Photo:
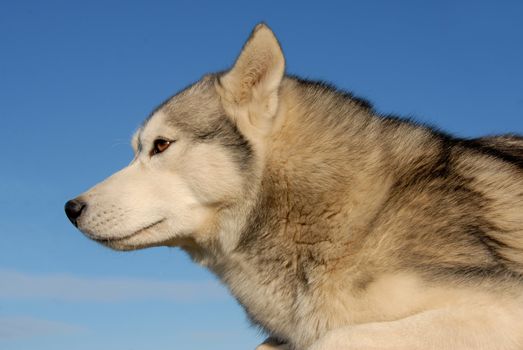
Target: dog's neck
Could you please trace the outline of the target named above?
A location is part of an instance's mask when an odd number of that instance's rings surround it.
[[[234,249],[221,249],[219,244],[211,244],[206,247],[188,246],[184,247],[196,260],[210,269],[226,284],[256,324],[260,325],[274,335],[286,336],[290,329],[292,315],[280,315],[282,305],[287,310],[291,310],[297,299],[306,297],[323,282],[326,271],[336,271],[338,266],[353,266],[355,271],[361,259],[358,253],[368,226],[386,195],[385,186],[378,186],[385,181],[369,164],[375,161],[374,148],[363,149],[360,141],[351,127],[358,128],[369,115],[366,110],[348,100],[338,99],[337,95],[331,97],[334,103],[346,103],[348,109],[353,109],[351,119],[335,121],[336,116],[324,116],[329,110],[316,110],[305,103],[295,104],[293,99],[304,101],[303,96],[292,96],[297,93],[308,94],[307,90],[285,89],[290,84],[295,84],[292,80],[285,83],[281,93],[286,100],[285,120],[271,137],[261,181],[254,200],[235,214],[247,215],[237,219],[243,223]],[[332,143],[332,132],[343,132],[348,134],[341,143]],[[361,272],[355,273],[352,277],[344,276],[346,283],[361,284]],[[347,159],[334,159],[332,155],[339,154],[339,148],[347,148]],[[321,125],[328,134],[318,134]],[[304,96],[306,101],[318,97]],[[330,123],[327,127],[335,130],[326,129],[322,123]]]
[[[193,246],[184,248],[198,261],[209,268],[226,284],[254,321],[272,334],[284,338],[295,331],[296,317],[288,310],[294,310],[297,300],[306,300],[319,290],[343,291],[343,298],[348,298],[369,275],[365,269],[373,265],[371,253],[364,256],[361,252],[374,221],[378,217],[396,177],[392,169],[401,169],[401,162],[423,159],[416,149],[418,141],[422,143],[428,134],[421,131],[413,137],[414,142],[401,145],[395,136],[396,129],[383,126],[391,122],[373,115],[371,110],[341,93],[326,89],[321,93],[289,78],[282,84],[281,95],[284,100],[283,120],[269,140],[261,179],[255,195],[246,206],[230,212],[232,216],[237,215],[239,232],[222,232],[236,237],[234,249],[222,249],[218,241],[203,247]],[[335,277],[341,265],[344,270],[343,276]],[[344,285],[328,286],[322,285],[333,281]],[[398,123],[397,128],[411,128],[408,124]],[[309,335],[304,333],[302,337],[305,344]],[[334,294],[322,298],[337,298]]]

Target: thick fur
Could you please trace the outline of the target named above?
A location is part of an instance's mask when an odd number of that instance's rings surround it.
[[[76,199],[87,205],[77,221],[79,229],[90,237],[114,249],[127,250],[162,245],[185,248],[195,261],[211,269],[230,289],[252,320],[272,337],[258,349],[326,350],[403,349],[523,350],[523,138],[515,135],[460,139],[402,119],[377,115],[368,103],[329,86],[284,75],[285,61],[277,40],[267,26],[258,25],[231,70],[207,76],[159,106],[132,138],[136,156],[129,166]],[[171,147],[160,153],[151,152],[155,138],[172,140]]]

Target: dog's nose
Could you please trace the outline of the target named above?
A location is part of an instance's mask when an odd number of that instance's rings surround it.
[[[66,214],[69,219],[73,224],[73,225],[77,226],[77,220],[80,216],[82,212],[85,208],[86,207],[86,203],[76,199],[72,199],[74,200],[69,200],[65,205],[65,210]]]

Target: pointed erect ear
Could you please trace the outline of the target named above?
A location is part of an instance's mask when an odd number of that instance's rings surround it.
[[[278,105],[278,90],[285,71],[285,60],[280,46],[274,34],[269,27],[264,24],[258,24],[245,44],[239,56],[232,69],[220,77],[218,89],[224,102],[225,109],[231,114],[243,114],[242,110],[246,111],[251,123],[255,126],[260,123],[259,119],[271,118],[275,115]],[[242,118],[238,115],[233,115],[234,118]]]

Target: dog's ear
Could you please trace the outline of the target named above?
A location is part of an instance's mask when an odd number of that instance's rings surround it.
[[[238,120],[247,118],[251,126],[263,129],[269,124],[276,113],[278,106],[278,90],[284,74],[285,66],[285,60],[280,46],[274,34],[269,27],[264,24],[258,24],[245,44],[233,67],[218,79],[218,90],[221,96],[225,108],[229,115],[235,119],[240,125],[246,121]]]

